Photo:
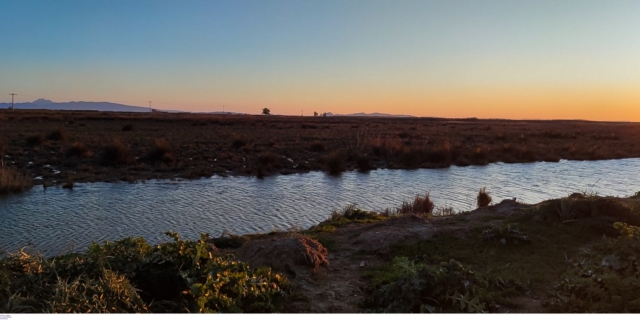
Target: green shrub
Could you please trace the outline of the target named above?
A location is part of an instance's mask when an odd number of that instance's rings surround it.
[[[492,281],[481,276],[470,268],[453,259],[449,261],[433,265],[414,262],[405,257],[395,257],[385,273],[381,273],[374,277],[369,288],[370,294],[364,301],[364,306],[374,312],[483,312],[491,310],[495,305],[493,296],[498,292],[512,285],[502,282]]]
[[[39,313],[62,312],[66,313],[91,312],[107,313],[120,312],[270,312],[279,311],[289,290],[290,284],[286,278],[268,268],[253,269],[246,264],[234,260],[232,256],[215,255],[205,234],[197,241],[183,241],[174,233],[166,233],[175,240],[155,246],[149,245],[143,238],[128,238],[117,241],[91,245],[86,253],[77,253],[48,258],[19,251],[0,260],[0,313],[12,312],[35,312]]]
[[[498,241],[504,245],[509,244],[529,243],[531,242],[527,235],[522,231],[520,230],[517,224],[506,223],[508,224],[494,225],[490,227],[482,232],[482,237],[486,240],[494,241]]]

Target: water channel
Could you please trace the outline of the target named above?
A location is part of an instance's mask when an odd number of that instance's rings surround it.
[[[484,166],[454,167],[443,169],[394,170],[377,170],[367,173],[347,172],[336,178],[321,172],[276,176],[259,179],[252,177],[218,177],[188,181],[151,181],[144,183],[80,183],[71,191],[57,187],[44,189],[40,185],[23,194],[0,198],[0,250],[14,251],[21,247],[28,245],[47,255],[85,249],[92,241],[116,240],[128,236],[145,237],[151,244],[169,240],[163,233],[167,231],[174,231],[186,238],[195,239],[202,231],[216,237],[225,231],[235,234],[243,234],[286,229],[292,227],[307,228],[328,218],[333,211],[351,203],[368,210],[382,210],[399,206],[403,200],[412,200],[415,195],[429,192],[437,207],[451,207],[458,211],[473,210],[478,189],[486,186],[495,202],[513,198],[528,203],[566,196],[574,192],[585,192],[611,196],[629,196],[640,190],[640,158],[630,159],[595,161],[562,161],[555,163],[504,164],[498,163]]]

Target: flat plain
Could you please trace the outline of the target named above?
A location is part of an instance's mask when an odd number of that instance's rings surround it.
[[[5,166],[31,177],[43,177],[34,181],[38,184],[61,184],[67,181],[83,182],[100,181],[135,181],[147,179],[197,178],[215,175],[251,175],[260,177],[276,174],[302,173],[311,170],[322,170],[334,175],[349,170],[439,168],[451,166],[483,165],[494,162],[517,163],[540,161],[621,159],[640,156],[640,124],[619,122],[482,120],[474,119],[339,117],[312,117],[245,115],[83,112],[35,110],[4,111],[0,113],[0,143],[3,149]]]

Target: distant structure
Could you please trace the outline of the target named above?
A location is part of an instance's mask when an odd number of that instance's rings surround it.
[[[14,96],[18,94],[13,93],[9,94],[12,96],[11,109],[13,111],[15,111],[14,106]]]

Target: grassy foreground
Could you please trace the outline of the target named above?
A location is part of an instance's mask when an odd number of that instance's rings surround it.
[[[153,246],[140,239],[129,238],[111,243],[94,244],[85,252],[46,258],[21,252],[0,259],[0,313],[31,312],[320,312],[314,306],[325,305],[327,312],[640,312],[640,193],[628,198],[599,197],[575,194],[569,197],[530,205],[507,201],[459,214],[437,210],[427,195],[406,203],[396,211],[379,213],[363,211],[353,207],[334,213],[328,220],[310,229],[248,236],[228,236],[212,239],[204,235],[197,241],[180,240],[176,234],[167,233],[174,241]],[[306,243],[320,243],[322,258],[328,264],[305,270],[295,267],[292,272],[289,265],[279,274],[267,266],[250,265],[244,262],[248,245],[257,243],[259,251],[275,254],[270,245],[282,240],[307,239]],[[358,282],[348,291],[340,291],[339,285],[348,286],[344,278]],[[478,199],[479,206],[485,204],[486,190]]]

